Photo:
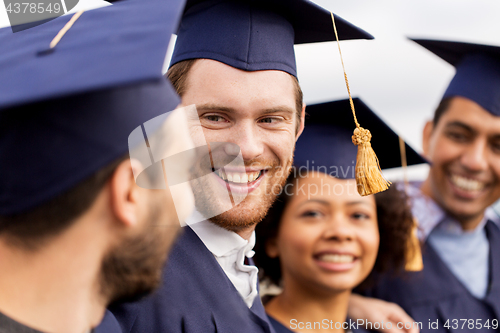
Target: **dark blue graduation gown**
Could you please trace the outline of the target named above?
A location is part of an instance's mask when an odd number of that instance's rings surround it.
[[[106,313],[102,321],[92,332],[93,333],[122,333],[120,326],[117,321],[116,319],[110,311],[106,311]]]
[[[487,329],[469,329],[466,324],[462,331],[462,323],[459,319],[473,319],[475,323],[478,318],[484,323],[489,320],[490,326],[493,319],[499,319],[500,311],[500,228],[490,220],[485,226],[490,245],[489,271],[490,275],[489,289],[485,298],[481,300],[475,298],[453,274],[428,242],[423,248],[424,269],[420,272],[406,272],[403,277],[395,278],[384,276],[374,289],[370,291],[367,295],[399,304],[415,321],[422,322],[423,328],[420,332],[431,332],[435,333],[446,332],[494,332],[493,328]],[[449,324],[453,327],[452,320],[457,319],[459,324],[457,328],[447,328],[443,326],[449,318]],[[429,320],[432,322],[439,321],[438,329],[429,329]]]
[[[172,250],[163,273],[163,279],[162,286],[154,294],[135,303],[126,303],[113,306],[111,310],[118,320],[124,333],[178,333],[182,332],[191,333],[275,333],[269,322],[260,298],[257,296],[250,310],[243,299],[226,275],[212,253],[207,248],[190,227],[183,227],[183,233],[176,242]]]

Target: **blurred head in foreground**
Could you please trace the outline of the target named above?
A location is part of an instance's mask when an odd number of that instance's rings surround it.
[[[125,1],[116,5],[83,13],[53,50],[47,50],[50,42],[71,17],[62,17],[17,34],[8,29],[0,30],[0,42],[5,51],[0,57],[0,66],[4,74],[0,80],[0,159],[2,164],[0,179],[0,255],[2,262],[0,311],[19,322],[39,330],[54,332],[82,332],[97,326],[103,317],[107,305],[114,301],[138,297],[153,290],[160,282],[161,273],[168,251],[180,227],[179,222],[192,210],[194,201],[191,191],[183,191],[184,208],[178,211],[164,172],[140,174],[152,165],[163,165],[155,156],[168,157],[169,153],[189,149],[189,130],[179,110],[173,111],[181,101],[172,86],[160,73],[171,34],[176,27],[184,1],[166,3],[155,1]],[[149,135],[153,133],[169,133],[171,141]],[[147,135],[140,140],[131,136],[138,128],[142,136],[142,127]],[[186,158],[183,170],[191,170],[191,161]],[[137,158],[141,149],[147,159]],[[150,127],[151,119],[161,119]],[[150,160],[148,149],[156,159]]]

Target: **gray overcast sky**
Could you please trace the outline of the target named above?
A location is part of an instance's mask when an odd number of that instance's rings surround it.
[[[351,41],[341,42],[341,47],[352,94],[361,98],[413,146],[419,151],[421,147],[421,133],[425,120],[430,119],[448,83],[454,75],[454,68],[416,44],[407,40],[405,36],[463,41],[496,45],[500,45],[500,1],[426,0],[413,1],[401,0],[351,0],[347,1],[313,0],[318,4],[330,10],[374,35],[376,40],[368,41]],[[308,104],[347,97],[337,45],[331,42],[296,46],[299,79],[303,88],[305,100]]]

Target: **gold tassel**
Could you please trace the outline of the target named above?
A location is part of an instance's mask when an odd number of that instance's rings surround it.
[[[413,218],[412,234],[406,245],[407,249],[405,268],[406,271],[419,271],[423,270],[423,262],[422,253],[417,231],[418,231],[418,222],[416,218]],[[409,182],[407,172],[407,167],[406,148],[404,140],[399,136],[399,145],[400,149],[401,161],[404,177],[404,184],[405,192],[408,197]]]
[[[362,196],[373,194],[387,190],[391,183],[385,179],[381,173],[379,162],[374,150],[372,149],[370,141],[372,137],[370,131],[358,126],[354,131],[352,138],[353,143],[358,146],[356,166],[356,178],[358,193]]]
[[[407,244],[407,253],[405,267],[405,271],[422,271],[424,267],[423,262],[422,253],[420,243],[417,232],[418,228],[418,222],[414,217],[414,224],[412,230],[412,234]]]
[[[356,118],[354,104],[351,95],[342,55],[333,13],[331,13],[331,17],[339,51],[351,108],[356,126],[352,140],[354,144],[358,146],[356,166],[356,180],[358,193],[362,196],[378,193],[387,190],[391,183],[385,179],[381,173],[381,171],[378,159],[371,145],[370,141],[372,137],[370,131],[361,127]]]

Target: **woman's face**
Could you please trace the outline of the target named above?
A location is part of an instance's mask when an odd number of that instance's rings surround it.
[[[267,245],[268,256],[280,258],[283,278],[285,285],[293,283],[323,291],[340,292],[353,289],[365,279],[373,268],[377,255],[379,244],[376,204],[373,196],[361,197],[357,192],[355,180],[340,180],[321,173],[311,173],[294,184],[293,195],[284,212],[276,239]]]

